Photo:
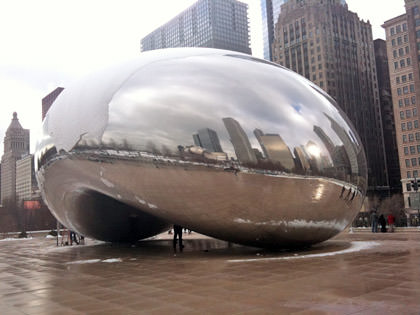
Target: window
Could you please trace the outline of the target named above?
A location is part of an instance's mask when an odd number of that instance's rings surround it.
[[[402,43],[402,37],[398,37],[397,40],[398,45],[401,45]]]
[[[400,77],[398,77],[400,76],[396,77],[396,83],[399,84],[400,82]]]
[[[409,52],[409,46],[406,46],[405,49],[405,53],[408,54]]]
[[[405,23],[404,22],[402,26],[403,30],[403,31],[407,31],[407,24]]]
[[[410,84],[409,89],[410,87],[410,92],[413,93],[415,92],[414,84]]]
[[[408,134],[408,138],[409,142],[413,142],[414,141],[414,137],[413,134]]]
[[[398,101],[399,107],[402,107],[403,106],[403,102],[402,99],[399,99]]]
[[[412,167],[417,166],[417,158],[412,158],[411,161],[411,165],[414,166]]]
[[[406,130],[406,123],[401,123],[401,130],[404,131]]]
[[[405,115],[406,113],[406,118],[410,118],[412,113],[411,110],[406,110],[406,111]]]
[[[410,104],[410,99],[409,98],[405,98],[404,101],[405,106],[411,105]]]
[[[407,135],[403,135],[402,137],[403,139],[403,143],[407,143]]]
[[[407,130],[412,130],[412,122],[407,122]]]
[[[396,58],[398,57],[397,52],[395,49],[393,52],[393,57]]]
[[[411,191],[411,183],[406,183],[406,189],[407,191]],[[411,175],[409,171],[407,173],[407,178],[411,178],[411,176],[409,175]]]
[[[420,153],[420,145],[417,145],[417,153]]]
[[[415,120],[414,123],[414,128],[419,128],[419,125],[418,120]]]
[[[395,46],[396,44],[395,39],[392,39],[392,46]]]
[[[405,67],[405,61],[406,60],[402,59],[400,61],[400,66],[401,68]]]
[[[400,111],[400,118],[403,119],[405,118],[404,111]]]
[[[403,48],[399,48],[398,53],[400,57],[404,55],[404,49]]]
[[[396,33],[400,33],[401,31],[401,25],[397,25],[396,28]]]
[[[395,30],[393,26],[390,30],[391,37],[393,35],[395,35]]]
[[[420,132],[416,132],[415,136],[416,134],[416,140],[420,140]]]
[[[408,94],[409,88],[408,90],[408,86],[404,86],[403,88],[403,92],[404,94]]]
[[[416,98],[417,97],[413,96],[411,98],[411,104],[414,105],[416,104]]]
[[[417,108],[413,108],[413,117],[416,117],[417,115]]]
[[[410,167],[410,160],[409,159],[405,159],[405,163],[406,167]]]
[[[413,172],[413,177],[416,178],[418,177],[418,172],[419,171],[415,170]],[[420,163],[420,162],[419,161],[419,163]]]
[[[403,83],[407,81],[407,76],[406,75],[402,75],[401,79]]]
[[[409,148],[408,147],[404,147],[404,153],[405,155],[409,155]]]
[[[408,76],[410,81],[414,80],[413,79],[413,74],[411,73],[410,72]]]
[[[407,58],[406,61],[407,66],[410,65],[411,65],[411,59],[409,58]]]
[[[410,146],[410,154],[415,154],[416,152],[415,146]]]
[[[398,62],[394,62],[394,68],[395,70],[398,69]]]
[[[400,97],[402,95],[402,91],[401,88],[397,88],[397,93]]]

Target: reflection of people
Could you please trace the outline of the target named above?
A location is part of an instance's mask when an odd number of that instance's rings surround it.
[[[73,244],[74,241],[78,246],[79,244],[79,240],[78,242],[76,234],[75,232],[71,230],[70,233],[70,245],[74,245]]]
[[[176,250],[177,238],[179,241],[179,247],[180,251],[182,251],[184,246],[183,247],[182,240],[182,235],[183,229],[182,227],[178,225],[174,225],[173,227],[174,233],[173,242],[173,246],[174,250]]]
[[[381,232],[384,233],[386,232],[386,222],[385,218],[383,214],[381,214],[379,218],[378,222],[381,226]]]
[[[372,233],[376,233],[377,231],[378,218],[377,215],[376,210],[373,210],[371,214],[371,221],[372,229]]]
[[[387,217],[387,219],[389,227],[389,232],[394,232],[395,217],[391,214],[390,213]]]

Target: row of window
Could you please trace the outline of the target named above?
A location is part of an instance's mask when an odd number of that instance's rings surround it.
[[[414,178],[418,178],[418,172],[417,170],[413,170],[413,176]],[[406,186],[407,187],[407,191],[411,191],[411,183],[407,183]],[[407,178],[412,178],[411,175],[411,171],[407,171]]]
[[[394,70],[398,69],[399,68],[403,68],[407,66],[410,66],[411,64],[411,58],[407,58],[405,59],[401,59],[400,62],[396,61],[395,63],[394,61]]]
[[[407,75],[402,75],[401,77],[399,76],[396,77],[396,83],[398,84],[407,82]],[[409,73],[408,76],[408,80],[411,81],[413,80],[413,73]]]
[[[412,96],[410,100],[410,98],[399,99],[398,101],[399,105],[399,107],[403,107],[403,105],[407,106],[411,105],[415,105],[416,103],[416,97],[414,96]],[[410,105],[410,101],[411,99],[411,103]],[[413,111],[413,115],[414,117],[414,113]]]
[[[420,165],[420,157],[418,158],[405,159],[405,166],[408,167],[414,167],[418,165]]]
[[[411,130],[413,129],[413,124],[414,126],[414,128],[419,128],[419,125],[418,120],[413,121],[415,122],[411,121],[405,123],[401,123],[401,129],[402,131]]]
[[[405,134],[402,136],[403,142],[404,143],[410,142],[414,142],[414,134],[410,133],[409,135]],[[416,132],[415,135],[415,137],[416,141],[420,141],[420,132]]]
[[[402,119],[411,118],[412,116],[415,117],[417,116],[417,108],[413,108],[411,111],[410,109],[405,111],[404,113],[404,111],[400,111],[400,118]]]
[[[403,56],[406,54],[409,54],[409,46],[404,47],[406,48],[400,48],[397,50],[393,50],[393,57],[395,58]]]
[[[414,93],[415,91],[414,84],[410,84],[410,85],[405,86],[401,88],[397,88],[397,92],[398,96],[401,96],[403,94]]]
[[[420,154],[420,145],[418,145],[416,146],[404,147],[403,150],[404,148],[404,153],[405,155],[414,154]]]
[[[401,33],[403,31],[407,31],[407,24],[405,23],[401,24],[403,25],[398,25],[394,27],[391,27],[390,32],[391,36],[392,36],[396,34]]]
[[[401,45],[404,43],[402,42],[407,43],[408,41],[408,36],[407,34],[402,37],[401,36],[393,39],[391,41],[392,46]]]

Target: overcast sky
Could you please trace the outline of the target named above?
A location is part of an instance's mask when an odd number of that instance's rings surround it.
[[[94,70],[119,61],[137,56],[140,52],[140,39],[195,2],[195,0],[42,0],[0,0],[0,137],[1,141],[0,155],[3,154],[3,141],[4,133],[10,123],[14,111],[18,112],[18,117],[23,127],[31,129],[31,152],[34,152],[36,133],[41,123],[41,99],[57,86],[67,87],[69,83]],[[369,20],[373,27],[373,38],[385,38],[384,31],[380,26],[384,21],[404,13],[404,0],[347,0],[349,10],[356,12],[363,20]],[[253,55],[262,58],[262,52],[260,0],[241,0],[249,4],[249,14],[251,29],[251,43]]]

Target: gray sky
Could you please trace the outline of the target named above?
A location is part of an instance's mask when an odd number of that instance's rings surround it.
[[[14,111],[18,112],[18,117],[23,127],[31,129],[31,153],[34,149],[36,135],[41,123],[41,99],[57,86],[67,86],[73,81],[94,70],[119,61],[137,56],[140,52],[140,39],[195,2],[195,0],[30,0],[0,0],[0,157],[3,153],[3,141],[4,133],[10,123]],[[385,38],[384,31],[380,26],[384,21],[404,13],[404,0],[347,0],[349,9],[357,13],[363,20],[369,20],[373,27],[373,38]],[[249,14],[251,29],[251,43],[253,55],[262,58],[260,0],[241,0],[249,4]]]

